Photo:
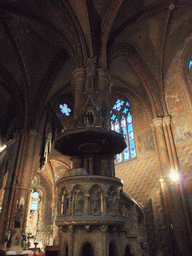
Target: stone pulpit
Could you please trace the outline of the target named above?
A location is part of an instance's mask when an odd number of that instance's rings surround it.
[[[65,177],[61,179],[57,182],[58,194],[58,205],[56,225],[60,227],[61,234],[60,243],[60,256],[84,256],[91,255],[98,256],[147,255],[144,224],[144,217],[141,209],[132,198],[123,192],[123,182],[115,176],[114,156],[123,151],[126,147],[126,143],[122,135],[109,129],[108,86],[106,79],[103,74],[99,75],[101,71],[95,68],[93,60],[93,65],[89,65],[85,71],[79,71],[80,75],[75,74],[76,79],[77,93],[75,100],[74,119],[74,128],[66,131],[55,140],[55,149],[65,155],[70,156],[73,164],[72,168]],[[83,106],[79,112],[80,106]]]

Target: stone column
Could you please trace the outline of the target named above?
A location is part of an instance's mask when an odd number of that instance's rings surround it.
[[[178,170],[179,169],[178,165],[178,161],[176,153],[175,145],[174,144],[173,135],[171,129],[171,120],[170,116],[167,116],[163,118],[163,125],[165,136],[166,142],[168,146],[169,150],[168,148],[169,157],[171,164],[171,165],[174,170]]]
[[[101,117],[103,118],[102,123],[102,127],[106,129],[110,129],[110,123],[109,106],[109,78],[107,73],[101,68],[99,68],[98,71],[98,80],[99,98],[99,105],[101,112]]]
[[[89,194],[86,194],[85,197],[84,212],[85,215],[89,215],[89,196],[90,198]]]
[[[83,92],[84,94],[85,82],[85,73],[83,69],[78,69],[74,71],[73,75],[75,83],[75,89],[74,87],[75,95],[74,112],[74,120],[76,121],[76,125],[78,125],[79,124],[77,123],[82,121],[77,119],[79,119],[81,115],[80,110],[81,110],[84,103]]]
[[[21,232],[25,232],[25,228],[27,219],[28,206],[29,202],[29,196],[31,191],[30,186],[31,179],[33,175],[34,163],[34,155],[36,151],[37,143],[37,132],[33,131],[27,131],[23,130],[15,134],[15,143],[9,158],[10,165],[9,170],[9,177],[7,181],[3,204],[2,215],[1,214],[2,219],[0,225],[1,229],[0,232],[0,236],[1,244],[3,244],[3,235],[6,231],[10,230],[14,230],[15,226],[15,218],[17,214],[20,214],[20,228]],[[22,209],[19,210],[19,206],[22,205]]]
[[[94,169],[93,158],[91,155],[89,158],[89,174],[92,175],[94,174]]]
[[[182,199],[182,195],[177,182],[172,182],[170,178],[170,173],[173,171],[179,171],[176,156],[176,152],[174,152],[174,144],[173,137],[171,132],[170,123],[170,117],[160,117],[153,120],[153,128],[156,145],[158,153],[160,168],[161,174],[160,172],[161,189],[163,197],[164,205],[166,216],[166,223],[168,230],[169,236],[170,238],[174,236],[179,248],[178,250],[184,255],[190,255],[189,250],[190,252],[191,247],[190,242],[190,235],[187,226],[187,220],[185,215],[185,211]],[[169,242],[171,248],[171,238]]]
[[[170,173],[171,165],[169,159],[167,146],[166,143],[164,131],[163,126],[163,118],[161,117],[157,117],[159,118],[153,119],[153,129],[156,145],[158,153],[159,162],[160,164],[161,176],[165,176]]]
[[[68,210],[69,208],[68,215],[71,216],[72,214],[72,196],[68,196],[67,199],[68,197],[69,203]]]
[[[73,254],[74,251],[73,248],[74,250],[74,233],[75,229],[74,226],[69,226],[68,229],[68,254],[69,256],[73,256],[74,252]]]
[[[102,215],[106,215],[107,211],[107,199],[108,197],[105,193],[103,196],[103,210]]]
[[[60,194],[59,193],[58,205],[57,209],[58,213],[58,215],[62,214],[61,211],[61,207],[62,199]]]
[[[106,225],[102,225],[100,228],[102,235],[102,254],[99,256],[108,255],[108,249],[107,238],[108,226]]]

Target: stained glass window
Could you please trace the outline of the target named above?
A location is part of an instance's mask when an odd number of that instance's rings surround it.
[[[190,69],[192,65],[192,60],[190,60],[188,65],[188,69]]]
[[[38,204],[38,202],[36,201],[32,201],[31,206],[31,210],[37,210]]]
[[[32,197],[34,198],[38,198],[39,196],[38,192],[33,192]]]
[[[136,153],[134,137],[133,123],[132,118],[131,111],[131,107],[129,102],[123,99],[117,99],[117,100],[112,108],[111,113],[110,111],[111,117],[111,130],[113,130],[117,132],[122,134],[127,144],[127,148],[121,153],[116,155],[116,163],[119,163],[123,161],[131,159],[135,157],[136,157]]]
[[[60,106],[59,106],[61,110],[62,113],[67,116],[70,116],[71,110],[68,106],[67,104],[60,104]]]

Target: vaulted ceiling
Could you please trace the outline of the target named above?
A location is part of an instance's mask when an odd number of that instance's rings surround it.
[[[150,0],[84,0],[80,1],[74,0],[60,0],[56,1],[50,0],[0,0],[0,127],[1,138],[3,139],[14,122],[27,127],[35,127],[37,118],[45,111],[44,107],[48,101],[55,107],[61,97],[65,98],[73,104],[73,95],[74,89],[71,81],[73,71],[77,68],[86,68],[87,57],[96,56],[98,60],[98,65],[111,73],[114,86],[122,82],[126,85],[128,89],[142,98],[156,117],[165,113],[163,94],[163,88],[165,75],[174,56],[183,45],[185,41],[191,37],[192,21],[192,1]]]

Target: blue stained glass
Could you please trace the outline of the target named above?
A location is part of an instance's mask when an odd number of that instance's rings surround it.
[[[32,195],[33,198],[38,198],[39,196],[38,192],[33,192]]]
[[[116,158],[117,156],[117,163],[121,162],[122,160],[122,158],[121,154],[117,154]]]
[[[114,130],[119,133],[121,132],[128,146],[124,151],[116,156],[116,163],[120,163],[123,159],[127,160],[136,156],[135,144],[134,140],[133,123],[132,125],[133,120],[132,119],[130,105],[128,101],[125,101],[121,99],[117,99],[117,100],[112,109],[112,111],[110,111],[111,117],[111,130]]]
[[[190,69],[192,65],[192,60],[190,60],[189,63],[188,69]]]
[[[115,131],[119,133],[119,124],[118,119],[115,124]]]
[[[113,120],[115,120],[116,116],[116,115],[113,114],[111,118]]]
[[[129,140],[133,140],[134,139],[134,135],[133,131],[130,131],[129,134]]]
[[[130,147],[131,157],[132,157],[136,156],[135,145],[134,140],[131,140],[130,143]]]
[[[118,99],[115,104],[113,108],[113,109],[118,111],[122,108],[120,107],[125,103],[123,102],[125,101],[121,100]]]
[[[38,202],[36,201],[32,201],[31,206],[31,210],[37,210]]]
[[[125,125],[124,127],[122,127],[123,134],[125,134],[126,136],[127,133]]]
[[[126,108],[124,108],[123,112],[125,115],[128,111],[128,109]]]
[[[129,151],[128,146],[123,152],[124,156],[124,160],[128,160],[129,158]]]
[[[127,120],[128,124],[132,123],[132,117],[130,113],[128,113]]]
[[[123,117],[121,120],[121,127],[125,127],[126,125],[126,119]]]
[[[135,147],[132,147],[131,150],[131,158],[135,157],[136,156],[136,152]]]
[[[128,132],[129,132],[133,131],[133,127],[132,123],[130,124],[128,124]]]
[[[68,106],[67,104],[60,104],[60,106],[59,106],[61,110],[61,112],[67,116],[69,116],[71,111],[71,110]]]

